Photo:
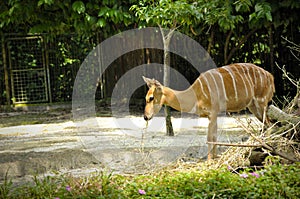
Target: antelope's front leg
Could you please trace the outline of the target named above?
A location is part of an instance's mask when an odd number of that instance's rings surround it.
[[[208,117],[209,121],[208,130],[207,141],[210,142],[216,142],[217,140],[217,114],[212,114]],[[216,157],[217,155],[217,146],[214,144],[208,143],[208,160],[210,160]]]

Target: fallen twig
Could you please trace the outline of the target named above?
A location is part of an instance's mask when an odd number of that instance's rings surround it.
[[[252,144],[245,144],[235,143],[231,143],[215,142],[207,142],[207,144],[210,144],[224,146],[228,146],[243,147],[262,147],[262,145]]]

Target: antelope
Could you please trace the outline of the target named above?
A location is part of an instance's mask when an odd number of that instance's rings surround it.
[[[253,64],[247,63],[236,63],[218,68],[212,69],[200,74],[200,75],[190,87],[185,90],[181,91],[174,90],[168,87],[163,86],[160,82],[154,79],[150,79],[143,76],[143,78],[149,88],[145,98],[146,102],[144,113],[144,119],[147,121],[152,119],[154,115],[158,113],[163,105],[169,106],[178,111],[196,114],[202,117],[208,117],[209,121],[207,138],[208,146],[208,154],[207,159],[209,160],[216,157],[216,145],[210,143],[215,143],[217,140],[217,117],[219,113],[223,111],[230,112],[238,112],[247,108],[253,114],[261,121],[268,123],[268,119],[266,115],[268,104],[271,100],[275,91],[274,80],[273,75],[265,70]]]

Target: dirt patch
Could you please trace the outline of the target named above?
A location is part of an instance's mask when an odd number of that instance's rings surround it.
[[[0,124],[0,128],[2,127],[15,126],[21,125],[40,124],[57,123],[67,121],[72,119],[71,110],[66,109],[68,110],[54,111],[44,111],[46,112],[37,111],[39,112],[33,111],[26,112],[22,111],[10,112],[4,113],[0,113],[0,119],[1,117]]]
[[[20,152],[16,153],[7,153],[1,154],[0,167],[0,181],[4,179],[6,173],[8,177],[13,179],[23,177],[27,175],[37,175],[51,171],[57,171],[63,168],[66,169],[85,168],[94,167],[100,163],[89,153],[82,150],[70,149],[64,149],[66,150],[61,150],[46,152],[33,152],[33,151],[25,153]]]
[[[197,159],[205,158],[207,152],[206,137],[206,133],[208,121],[206,118],[173,118],[173,124],[176,135],[172,137],[165,136],[164,117],[156,117],[149,124],[147,131],[145,131],[145,123],[142,117],[127,116],[123,118],[101,117],[87,119],[83,121],[75,122],[68,120],[58,123],[24,125],[0,128],[0,181],[4,179],[6,175],[21,182],[27,175],[44,174],[53,171],[69,171],[74,170],[89,171],[93,169],[101,170],[102,169],[123,173],[142,173],[168,165],[180,158],[184,160]],[[219,141],[232,142],[241,141],[243,135],[238,128],[238,126],[233,118],[220,118]]]

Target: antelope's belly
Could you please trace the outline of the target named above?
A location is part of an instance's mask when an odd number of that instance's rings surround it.
[[[242,110],[245,110],[250,103],[251,103],[251,99],[245,99],[241,101],[229,100],[226,102],[226,111],[231,112],[238,112]]]

